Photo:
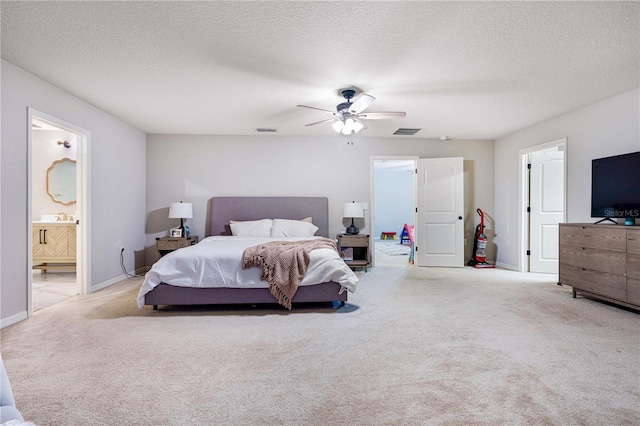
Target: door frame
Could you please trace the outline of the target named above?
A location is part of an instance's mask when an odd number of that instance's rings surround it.
[[[520,229],[519,238],[520,242],[519,247],[520,247],[519,268],[520,272],[529,272],[529,258],[526,251],[529,249],[530,233],[530,229],[529,216],[527,210],[529,205],[530,189],[530,180],[528,166],[528,158],[531,153],[545,150],[556,147],[564,151],[563,166],[563,182],[564,188],[563,211],[563,222],[566,222],[567,212],[567,185],[568,139],[565,137],[541,144],[529,147],[519,150],[520,162],[520,216],[519,214]]]
[[[77,135],[76,163],[78,169],[77,174],[78,180],[76,185],[79,196],[76,202],[78,214],[80,218],[77,226],[76,241],[76,280],[79,295],[88,293],[91,274],[90,237],[90,205],[90,150],[91,132],[74,124],[65,121],[28,106],[27,135],[27,227],[26,231],[28,268],[27,297],[27,316],[31,317],[33,312],[32,295],[33,284],[32,269],[33,265],[32,254],[33,247],[32,240],[32,199],[33,193],[32,172],[33,146],[32,123],[34,118]]]
[[[410,156],[375,155],[371,155],[370,158],[370,192],[369,215],[368,219],[370,224],[371,233],[371,238],[369,238],[369,251],[371,254],[371,266],[375,266],[375,239],[373,234],[375,222],[375,165],[375,161],[386,160],[410,160],[414,162],[414,170],[419,156],[416,155]],[[414,194],[414,224],[416,217],[415,209],[417,205],[417,200],[416,175],[414,172],[414,182],[413,186]]]

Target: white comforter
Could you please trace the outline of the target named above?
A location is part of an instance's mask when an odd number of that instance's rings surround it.
[[[299,241],[311,239],[289,237],[267,238],[224,236],[214,236],[206,238],[196,245],[170,252],[155,263],[146,275],[138,295],[137,302],[139,308],[144,308],[144,295],[161,283],[185,287],[203,287],[268,288],[269,284],[265,281],[260,280],[261,268],[242,269],[242,254],[246,248],[272,241]],[[312,285],[331,281],[339,283],[343,290],[355,291],[358,279],[336,252],[330,249],[318,249],[310,251],[310,262],[306,273],[300,285]]]

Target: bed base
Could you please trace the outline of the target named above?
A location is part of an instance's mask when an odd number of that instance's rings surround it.
[[[159,305],[206,305],[229,304],[271,304],[278,303],[268,288],[205,288],[179,287],[166,284],[161,284],[145,295],[145,305],[153,305],[153,309],[157,310]],[[347,290],[340,294],[341,285],[334,282],[329,282],[315,285],[300,286],[292,299],[292,303],[329,302],[340,302],[343,307],[347,299]]]

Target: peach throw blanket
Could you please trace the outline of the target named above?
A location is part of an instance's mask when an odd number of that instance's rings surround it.
[[[309,254],[313,249],[328,248],[337,251],[335,242],[326,238],[300,241],[275,241],[247,248],[243,253],[243,259],[242,268],[261,267],[262,271],[261,279],[269,283],[270,292],[282,306],[291,309],[291,301],[308,268],[310,258]]]

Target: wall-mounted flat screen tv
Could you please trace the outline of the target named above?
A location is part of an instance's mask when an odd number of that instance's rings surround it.
[[[640,218],[640,152],[626,154],[592,160],[592,183],[591,206],[591,217],[606,218]]]

